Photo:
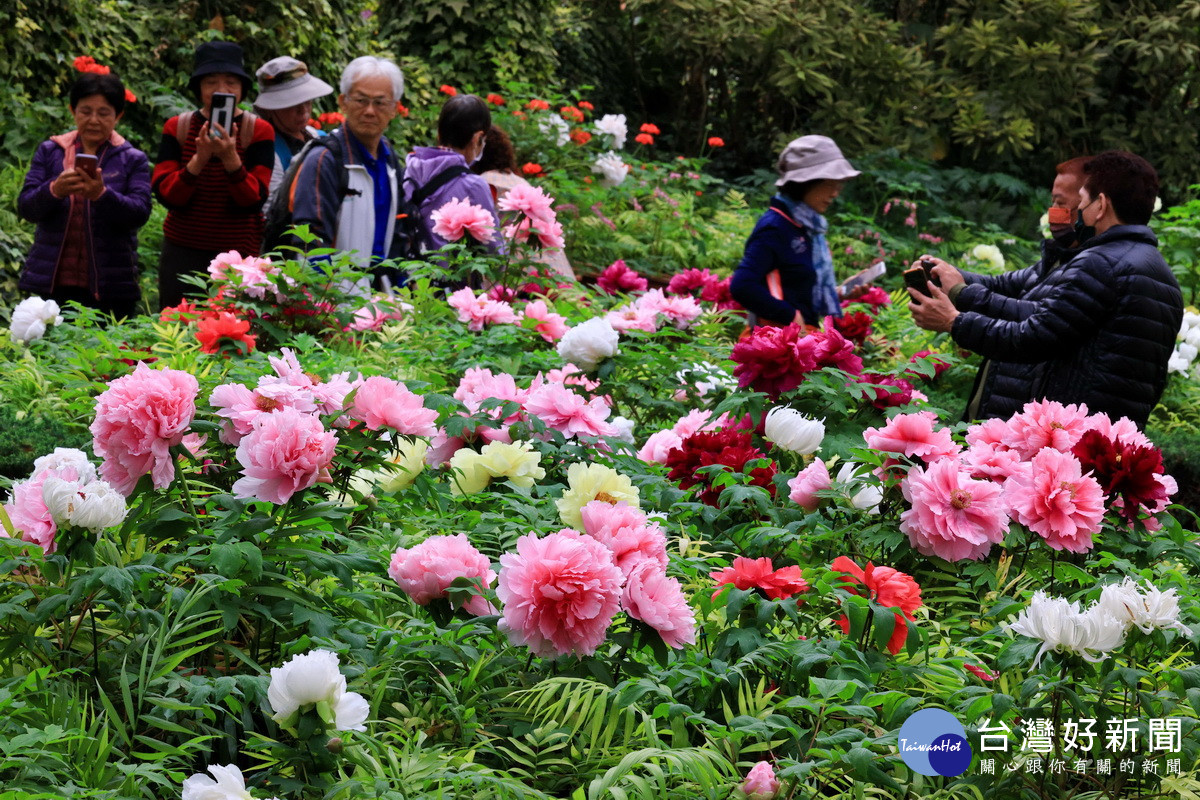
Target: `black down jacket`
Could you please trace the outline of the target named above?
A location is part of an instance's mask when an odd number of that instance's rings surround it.
[[[1120,224],[1089,240],[1075,257],[1061,267],[1036,275],[1017,276],[1030,286],[1020,297],[1005,296],[969,285],[958,298],[959,306],[975,309],[958,314],[950,334],[959,345],[996,361],[1028,365],[1029,400],[1047,399],[1067,403],[1085,403],[1091,413],[1104,412],[1114,419],[1124,416],[1143,426],[1165,387],[1168,361],[1182,320],[1183,304],[1179,285],[1157,249],[1157,240],[1148,226]]]

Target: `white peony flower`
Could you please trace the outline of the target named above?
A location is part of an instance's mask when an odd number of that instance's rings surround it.
[[[631,444],[635,443],[633,430],[635,422],[622,416],[618,416],[609,421],[616,431],[611,438]]]
[[[1015,621],[1003,625],[1008,630],[1043,642],[1034,661],[1035,667],[1047,651],[1061,650],[1076,654],[1093,663],[1101,661],[1124,642],[1125,626],[1105,608],[1094,606],[1085,612],[1081,611],[1078,603],[1068,601],[1064,598],[1049,598],[1043,591],[1037,591],[1031,599],[1029,606],[1020,613]]]
[[[592,167],[592,172],[602,174],[601,185],[609,188],[613,188],[621,184],[628,175],[628,168],[619,155],[611,150],[597,158]]]
[[[34,474],[50,469],[73,468],[78,475],[80,482],[89,482],[96,479],[97,475],[96,469],[84,451],[74,448],[63,448],[59,447],[49,454],[43,455],[34,461]]]
[[[1150,633],[1156,629],[1174,628],[1187,636],[1191,636],[1191,629],[1179,621],[1180,610],[1175,588],[1163,591],[1146,582],[1144,593],[1140,585],[1130,577],[1120,583],[1105,585],[1096,606],[1103,608],[1126,627],[1136,627],[1144,633]]]
[[[1196,346],[1185,341],[1177,344],[1176,352],[1180,357],[1184,359],[1189,363],[1195,360],[1199,350]]]
[[[338,655],[328,650],[314,650],[307,653],[295,655],[281,666],[271,670],[271,679],[268,689],[268,699],[274,712],[273,718],[278,722],[284,722],[304,706],[326,702],[335,715],[335,725],[338,730],[364,730],[369,708],[361,695],[346,692],[346,680],[340,672]]]
[[[93,480],[86,483],[52,476],[46,479],[42,487],[43,501],[56,523],[60,525],[70,524],[96,532],[118,525],[124,521],[127,511],[124,497],[104,480]]]
[[[594,126],[597,133],[611,135],[614,139],[614,147],[619,150],[624,146],[628,133],[625,115],[606,114],[597,121]]]
[[[1191,362],[1176,351],[1172,355],[1169,359],[1167,365],[1169,373],[1186,374],[1191,366]]]
[[[601,317],[595,317],[569,329],[560,340],[557,346],[557,353],[567,362],[573,363],[585,371],[592,371],[603,360],[619,353],[618,343],[620,335],[607,320]]]
[[[818,450],[825,435],[825,422],[812,419],[793,409],[781,406],[773,408],[768,412],[764,426],[764,435],[767,440],[786,450],[803,455],[811,454]]]
[[[1183,337],[1183,342],[1199,349],[1200,349],[1200,326],[1191,326]]]
[[[58,304],[52,300],[46,300],[36,297],[30,297],[20,302],[13,310],[10,323],[10,334],[12,339],[26,343],[43,337],[49,326],[63,323]]]
[[[992,266],[995,270],[1003,270],[1005,265],[1005,260],[999,248],[994,245],[976,245],[971,252],[971,256],[976,259],[987,263]]]
[[[876,482],[866,482],[861,478],[857,478],[854,473],[861,465],[856,462],[848,461],[841,468],[836,477],[837,482],[849,485],[849,489],[855,493],[850,496],[850,503],[854,508],[867,511],[868,513],[875,514],[879,513],[879,507],[883,497],[883,488]]]
[[[566,145],[570,140],[570,129],[568,123],[560,117],[552,114],[548,114],[541,119],[538,124],[542,133],[555,138],[557,146],[561,147]]]
[[[212,778],[202,773],[193,774],[182,783],[182,800],[253,800],[252,795],[247,791],[241,770],[235,765],[211,765],[207,771],[212,774]]]

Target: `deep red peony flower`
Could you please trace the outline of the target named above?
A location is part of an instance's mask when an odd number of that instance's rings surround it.
[[[659,135],[661,132],[659,128],[652,123],[643,123],[640,128],[640,132],[653,135]]]
[[[645,133],[640,133],[635,137],[635,141],[640,144],[647,145],[654,145],[654,138],[651,134]]]
[[[919,373],[915,371],[910,370],[905,373],[908,377],[914,380],[919,379],[931,381],[937,378],[950,367],[950,363],[945,360],[938,354],[928,350],[923,350],[913,354],[908,361],[915,364],[927,359],[931,363],[934,368],[934,374],[931,378],[927,378]]]
[[[874,373],[865,373],[858,378],[858,382],[865,384],[875,384],[876,388],[868,388],[868,396],[873,397],[871,401],[872,405],[881,410],[891,407],[899,407],[907,404],[912,401],[913,385],[906,380],[892,376],[885,376]],[[895,387],[898,391],[890,391],[882,387]]]
[[[529,162],[522,165],[522,170],[524,174],[532,176],[537,175],[542,173],[542,168],[540,164]]]
[[[860,304],[869,306],[872,314],[877,313],[880,306],[891,304],[891,297],[885,290],[877,286],[872,286],[864,292],[856,297],[843,299],[841,303],[842,307],[845,308],[853,304]]]
[[[872,332],[873,319],[870,314],[860,311],[846,313],[840,318],[834,317],[834,326],[837,331],[847,338],[861,345]]]
[[[455,87],[448,85],[444,84],[439,87],[440,92],[452,97],[457,95],[458,91]]]
[[[489,93],[485,99],[487,103],[499,106],[502,106],[506,104],[505,98],[495,93]]]
[[[531,110],[549,110],[550,107],[548,102],[536,98],[531,100],[527,103],[526,107]]]
[[[723,139],[719,137],[714,136],[708,138],[707,143],[710,147],[718,148],[726,145]]]
[[[1164,472],[1161,450],[1143,445],[1126,444],[1118,437],[1114,442],[1095,429],[1085,432],[1071,451],[1079,459],[1084,475],[1090,471],[1110,500],[1110,504],[1128,523],[1136,520],[1143,506],[1153,507],[1168,499],[1167,487],[1158,479]],[[1118,497],[1121,503],[1112,503]]]
[[[255,346],[255,336],[248,334],[250,323],[228,312],[222,312],[200,320],[197,331],[197,338],[201,345],[202,352],[212,354],[218,353],[225,347],[231,345],[246,353],[253,351]]]
[[[667,453],[666,465],[670,470],[668,477],[685,490],[698,485],[703,487],[699,497],[701,501],[714,507],[718,506],[718,498],[723,487],[713,486],[710,475],[696,472],[701,468],[720,464],[735,472],[744,472],[748,462],[757,459],[765,459],[766,455],[753,446],[750,432],[734,430],[723,430],[718,432],[701,431],[683,439],[679,446]],[[766,466],[755,467],[750,473],[750,484],[766,488],[773,497],[776,489],[772,480],[778,471],[773,461]]]
[[[803,579],[800,566],[789,566],[775,570],[769,558],[751,559],[739,556],[734,559],[732,565],[710,573],[709,577],[719,585],[713,594],[714,598],[720,591],[722,586],[730,584],[741,590],[756,588],[761,589],[770,599],[786,599],[798,593],[808,591],[811,586]]]
[[[759,326],[734,346],[730,358],[737,363],[733,373],[738,379],[740,388],[750,388],[769,395],[773,398],[800,385],[808,372],[825,367],[832,367],[857,375],[862,369],[862,361],[853,351],[853,344],[832,327],[824,331],[816,330],[808,333],[795,323],[785,327]]]
[[[842,575],[842,588],[856,595],[867,597],[882,606],[902,609],[896,613],[896,624],[888,643],[888,651],[894,655],[902,648],[907,637],[907,621],[913,621],[912,612],[922,605],[921,589],[912,577],[889,567],[876,566],[868,562],[864,571],[849,557],[840,556],[831,563],[830,570]],[[849,621],[844,615],[836,622],[845,634],[849,634]]]

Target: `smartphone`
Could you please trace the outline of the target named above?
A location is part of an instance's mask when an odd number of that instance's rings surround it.
[[[839,293],[844,296],[861,286],[863,286],[883,276],[886,272],[886,264],[883,262],[878,262],[852,276],[839,285]]]
[[[75,158],[75,169],[79,172],[86,174],[92,179],[96,179],[98,168],[98,156],[90,154],[78,153]]]
[[[213,93],[211,104],[211,116],[209,134],[210,138],[222,138],[222,129],[225,135],[231,135],[237,97],[231,93]]]
[[[923,266],[913,267],[902,272],[905,285],[926,296],[933,296],[928,286],[930,275]]]

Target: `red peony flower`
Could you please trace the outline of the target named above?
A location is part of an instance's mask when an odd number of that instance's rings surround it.
[[[847,307],[853,304],[861,304],[870,306],[870,313],[876,313],[881,305],[889,305],[891,302],[891,297],[885,290],[877,286],[872,286],[857,297],[843,299],[841,303],[843,308]]]
[[[249,353],[255,349],[255,336],[248,334],[250,323],[228,312],[221,313],[202,319],[199,323],[196,336],[201,344],[202,352],[212,354],[220,352],[227,346],[236,347],[240,352]]]
[[[868,389],[868,396],[873,398],[870,404],[881,410],[892,407],[904,406],[912,401],[913,385],[904,379],[892,376],[885,376],[875,373],[865,373],[858,378],[857,382],[863,384],[876,384],[875,388]],[[897,391],[890,391],[883,387],[895,387]]]
[[[710,147],[718,148],[726,145],[722,138],[716,136],[708,138],[707,143]]]
[[[402,102],[397,101],[396,106],[396,110],[398,114],[405,118],[408,118],[410,113],[409,109],[401,103]]]
[[[344,121],[344,115],[338,112],[326,112],[318,115],[318,120],[325,125],[341,125]]]
[[[865,312],[857,311],[844,314],[841,318],[834,317],[834,327],[845,337],[861,345],[872,332],[873,317]]]
[[[570,139],[579,145],[585,145],[592,139],[592,134],[580,128],[576,128],[570,132]]]
[[[964,669],[970,672],[982,680],[987,681],[995,680],[997,676],[988,672],[982,668],[971,664],[964,663]]]
[[[160,322],[178,322],[187,323],[192,321],[200,316],[201,310],[189,300],[185,299],[176,306],[163,308],[160,313]]]
[[[513,117],[521,119],[525,119],[526,117],[525,113],[520,110],[515,110],[511,113]]]
[[[746,464],[755,459],[764,459],[766,455],[753,446],[750,433],[745,431],[725,430],[717,432],[700,431],[684,439],[677,448],[671,450],[667,455],[666,465],[670,470],[668,477],[685,490],[698,485],[703,487],[699,500],[713,506],[718,506],[718,497],[723,487],[714,486],[710,475],[697,473],[700,468],[716,465],[722,465],[735,472],[745,472]],[[774,496],[775,488],[772,480],[778,470],[773,461],[766,466],[755,467],[750,473],[751,484],[765,488]]]
[[[542,173],[542,168],[540,164],[529,162],[522,165],[522,171],[527,175],[534,176]]]
[[[639,133],[634,140],[640,144],[649,145],[654,145],[654,140],[653,136],[647,133]]]
[[[567,121],[580,122],[584,121],[584,113],[579,109],[570,105],[560,108],[560,116]]]
[[[577,104],[578,107],[589,111],[594,111],[594,105],[587,101],[579,101]]]
[[[138,102],[137,96],[130,90],[127,87],[125,90],[125,99],[127,103],[134,103]]]
[[[1071,451],[1079,460],[1084,474],[1090,472],[1110,499],[1110,503],[1126,521],[1132,523],[1144,506],[1150,508],[1163,504],[1168,498],[1167,486],[1158,478],[1164,473],[1161,451],[1152,446],[1127,444],[1119,437],[1114,441],[1093,429],[1085,432]],[[1119,503],[1111,502],[1118,499]]]
[[[307,125],[317,130],[322,130],[322,125],[319,119],[315,118],[310,118]]]
[[[661,132],[657,126],[651,123],[645,123],[640,126],[640,132],[653,135],[659,135]]]
[[[643,292],[647,290],[648,284],[647,280],[634,270],[628,267],[623,259],[618,259],[602,272],[598,277],[596,285],[600,290],[609,295],[628,292]]]
[[[803,579],[800,566],[790,566],[774,570],[770,558],[751,559],[739,556],[735,558],[731,566],[710,573],[709,577],[718,583],[718,588],[713,594],[714,598],[721,590],[721,586],[732,584],[737,588],[743,590],[755,588],[761,589],[769,599],[786,599],[798,593],[808,591],[811,586]]]
[[[458,91],[455,87],[445,84],[444,84],[439,87],[440,92],[452,97],[457,95]]]
[[[80,72],[98,74],[109,74],[111,70],[109,67],[100,64],[91,56],[79,56],[74,59],[73,64],[75,69]]]
[[[840,556],[830,565],[833,572],[841,573],[842,587],[853,594],[870,598],[882,606],[901,609],[896,614],[895,627],[887,645],[889,652],[895,655],[902,648],[907,637],[907,621],[913,621],[912,612],[922,605],[919,586],[912,577],[889,567],[878,567],[868,562],[865,569],[860,569],[854,561],[845,556]],[[849,621],[845,615],[836,621],[845,635],[849,633]]]
[[[531,110],[549,110],[550,107],[548,102],[536,98],[530,100],[526,105],[527,108]]]
[[[913,354],[908,361],[915,364],[919,363],[923,360],[927,360],[934,366],[934,374],[931,378],[927,378],[915,371],[909,370],[905,372],[905,375],[914,380],[919,379],[930,381],[937,378],[950,367],[950,363],[946,361],[938,354],[928,350],[923,350]]]
[[[733,373],[738,379],[740,388],[750,388],[769,395],[773,398],[800,385],[808,372],[825,367],[833,367],[854,374],[861,373],[862,360],[853,353],[853,345],[835,330],[815,331],[805,334],[801,326],[793,324],[784,327],[760,326],[734,346],[730,359],[738,363]]]
[[[490,93],[485,98],[486,102],[494,105],[501,106],[505,105],[506,103],[505,99],[499,95],[494,93]]]

